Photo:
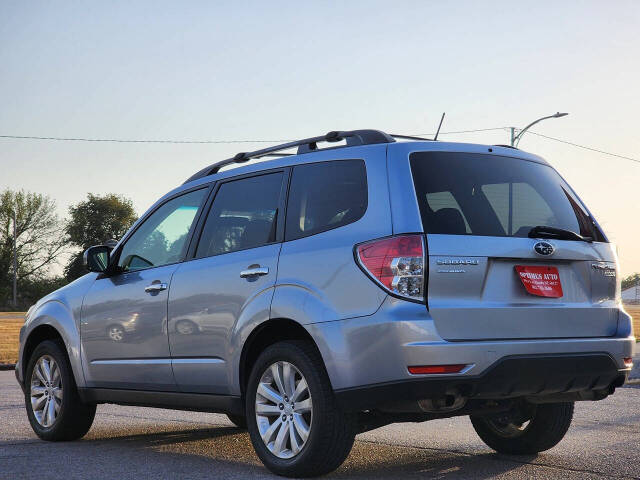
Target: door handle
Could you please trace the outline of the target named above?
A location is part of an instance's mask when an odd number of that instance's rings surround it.
[[[166,283],[153,283],[145,287],[145,289],[144,289],[146,293],[157,293],[161,291],[165,290],[168,288]]]
[[[248,268],[240,272],[240,277],[243,278],[261,276],[266,275],[270,272],[269,271],[268,267],[251,267],[253,268]]]

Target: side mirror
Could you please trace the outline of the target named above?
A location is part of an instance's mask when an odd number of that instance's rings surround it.
[[[141,256],[134,254],[128,256],[121,262],[122,266],[125,271],[134,270],[138,270],[153,267],[153,263]]]
[[[83,258],[83,262],[88,271],[101,273],[105,271],[109,264],[110,254],[112,247],[106,245],[90,246],[84,253]]]

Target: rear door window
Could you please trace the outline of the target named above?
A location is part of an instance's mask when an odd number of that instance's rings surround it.
[[[297,239],[343,226],[356,221],[361,218],[366,210],[368,195],[364,160],[340,160],[294,166],[292,176],[287,211],[285,240]]]
[[[527,237],[530,230],[536,226],[548,226],[572,231],[602,241],[603,237],[560,176],[551,167],[539,163],[515,158],[483,154],[472,154],[449,152],[417,152],[411,154],[410,160],[424,231],[428,233],[468,235]]]
[[[280,172],[230,181],[223,183],[218,190],[204,225],[203,230],[196,251],[196,257],[200,258],[253,248],[275,242],[281,193],[284,173]]]

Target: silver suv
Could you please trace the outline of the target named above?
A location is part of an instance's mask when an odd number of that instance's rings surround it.
[[[87,434],[99,402],[226,413],[237,427],[247,428],[258,456],[271,471],[284,476],[316,476],[335,470],[349,454],[355,434],[392,423],[468,415],[481,439],[495,451],[514,454],[536,453],[554,447],[569,429],[575,400],[602,400],[624,383],[630,369],[634,340],[629,316],[622,310],[615,249],[570,186],[542,158],[508,147],[426,141],[366,130],[331,133],[237,156],[203,169],[150,207],[115,247],[95,246],[84,253],[89,274],[42,299],[29,311],[23,329],[16,375],[23,389],[29,421],[40,439],[69,441]],[[234,165],[269,156],[279,157],[243,166]],[[281,153],[296,147],[296,155]]]

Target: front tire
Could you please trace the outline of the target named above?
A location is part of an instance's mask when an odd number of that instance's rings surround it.
[[[276,474],[289,477],[304,477],[319,476],[330,472],[339,467],[349,454],[355,438],[354,416],[342,411],[336,402],[332,388],[322,360],[314,345],[303,341],[287,341],[271,345],[258,358],[249,377],[246,398],[246,416],[250,438],[257,454],[267,468]]]
[[[528,412],[525,416],[518,414],[514,420],[514,415],[492,416],[469,416],[475,430],[484,443],[498,452],[508,454],[535,454],[550,449],[559,443],[565,435],[571,423],[574,410],[574,402],[556,403],[529,405]]]
[[[37,346],[31,356],[27,365],[25,380],[25,404],[29,421],[34,431],[41,439],[49,441],[64,441],[75,440],[85,435],[91,427],[95,415],[96,405],[83,403],[79,396],[72,370],[62,344],[56,341],[46,340]]]

